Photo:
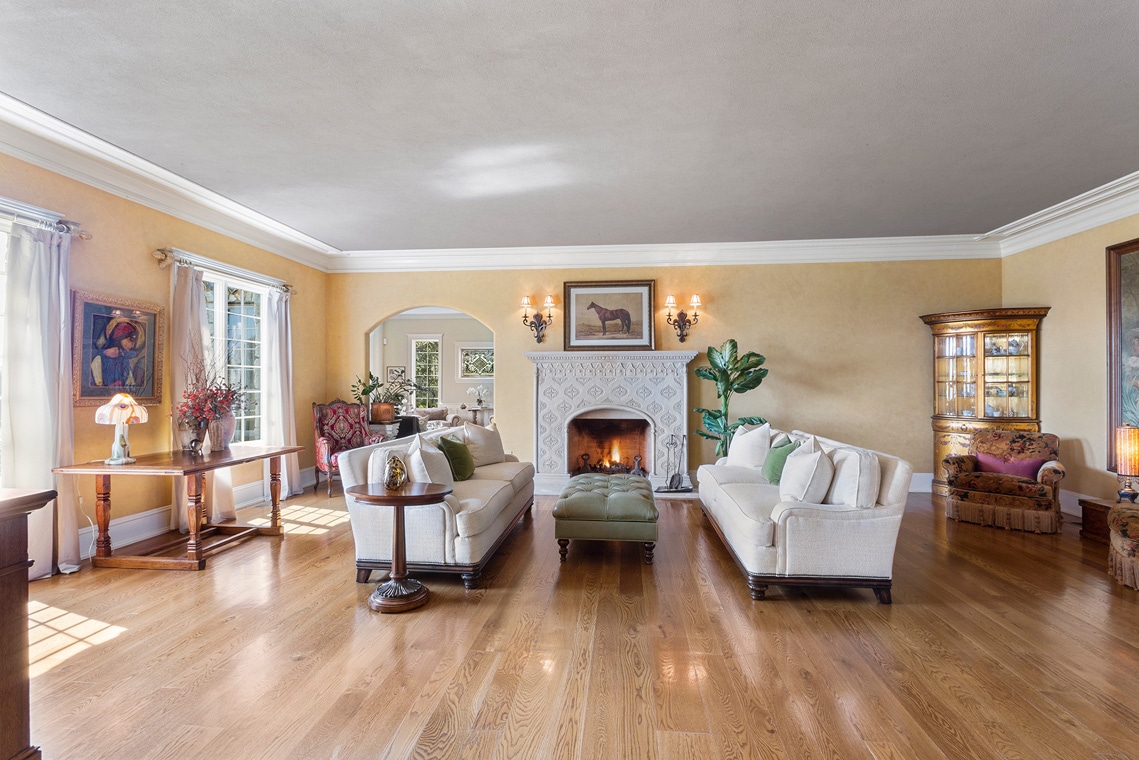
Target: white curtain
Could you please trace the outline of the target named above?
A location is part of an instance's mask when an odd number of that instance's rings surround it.
[[[29,557],[35,562],[29,570],[29,579],[50,576],[54,571],[73,572],[79,569],[79,511],[74,476],[53,476],[51,469],[73,462],[73,430],[69,288],[70,234],[15,224],[9,239],[6,297],[6,360],[0,374],[3,392],[0,396],[0,486],[30,489],[53,489],[59,492],[55,501],[29,515]]]
[[[174,289],[172,301],[171,350],[171,377],[172,407],[176,408],[188,383],[187,369],[193,362],[205,360],[204,353],[209,337],[202,272],[190,266],[177,265],[174,272]],[[206,474],[205,498],[207,514],[211,522],[236,518],[231,473],[229,467]],[[187,532],[189,528],[185,479],[176,476],[173,491],[173,504],[170,522],[171,528]],[[172,418],[172,447],[178,447],[175,414]]]
[[[266,444],[272,446],[292,446],[297,444],[292,372],[290,293],[275,289],[269,292],[266,307],[266,338],[264,347],[263,382],[264,391],[263,408]],[[291,454],[283,458],[281,473],[281,497],[302,493],[298,455]]]

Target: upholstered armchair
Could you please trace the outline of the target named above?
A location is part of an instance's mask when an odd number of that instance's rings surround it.
[[[338,456],[341,452],[381,442],[384,436],[371,434],[368,426],[369,414],[368,406],[363,404],[350,404],[338,398],[327,404],[312,403],[314,425],[316,468],[316,482],[314,492],[319,486],[320,473],[324,471],[327,481],[328,496],[332,496],[332,479],[339,476]]]
[[[946,501],[946,516],[954,520],[1040,533],[1056,533],[1062,522],[1058,483],[1066,473],[1059,461],[1059,438],[1054,434],[1016,431],[987,431],[975,433],[967,455],[946,457],[943,464],[947,472],[948,495]]]

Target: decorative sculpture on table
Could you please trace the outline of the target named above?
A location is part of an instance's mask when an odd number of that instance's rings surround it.
[[[407,481],[407,472],[406,467],[402,459],[396,455],[392,455],[388,459],[385,465],[384,474],[384,481],[385,487],[389,490],[396,490],[402,487]]]

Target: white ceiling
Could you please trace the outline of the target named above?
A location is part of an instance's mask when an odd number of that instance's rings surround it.
[[[146,4],[129,0],[5,0],[0,28],[0,91],[340,251],[777,241],[979,234],[1139,170],[1139,54],[1139,3],[1129,0],[1088,2],[835,0],[671,2],[664,0],[206,0]]]

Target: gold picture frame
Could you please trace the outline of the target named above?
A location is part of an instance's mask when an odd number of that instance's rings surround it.
[[[80,291],[72,291],[72,374],[74,407],[101,406],[117,393],[127,392],[139,403],[146,406],[161,405],[162,398],[165,325],[165,308],[153,303]]]
[[[564,346],[566,350],[623,350],[638,349],[651,350],[655,349],[654,300],[655,280],[630,280],[624,281],[564,282]]]

